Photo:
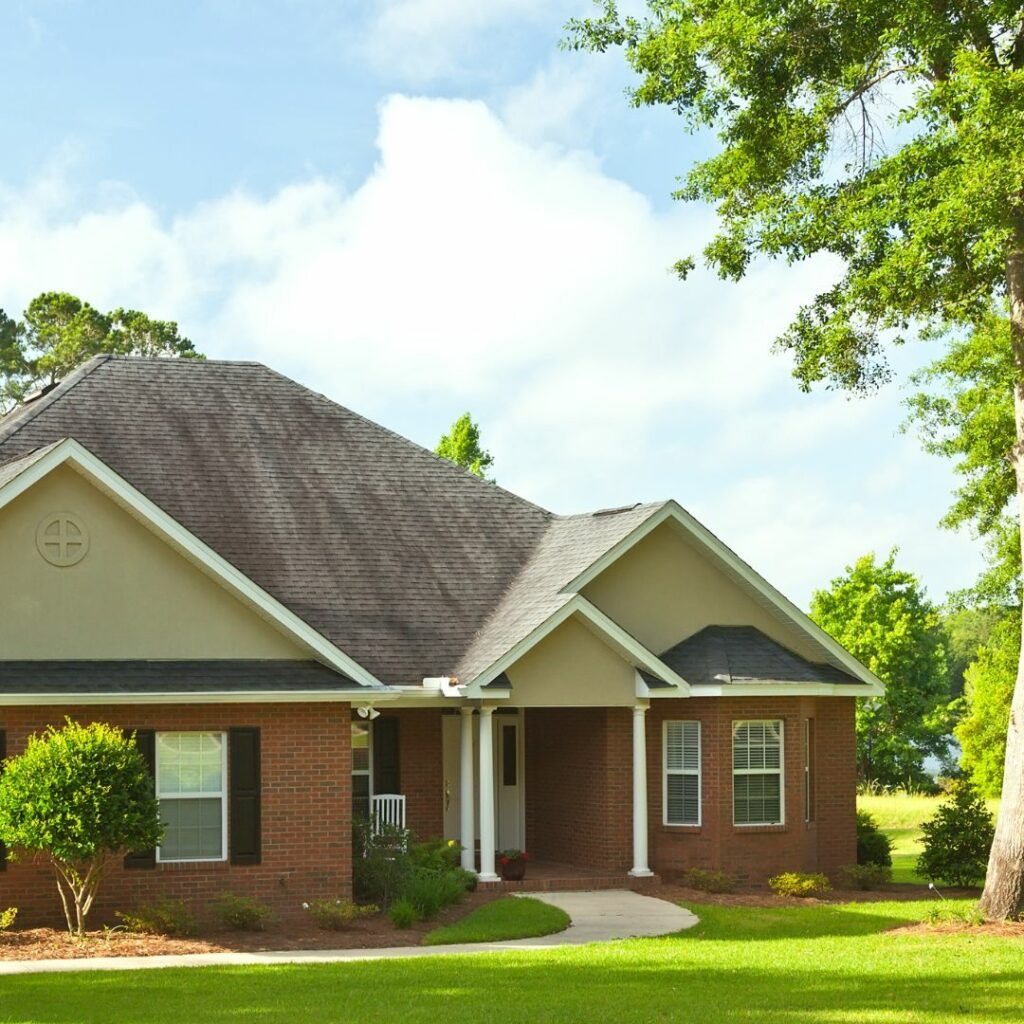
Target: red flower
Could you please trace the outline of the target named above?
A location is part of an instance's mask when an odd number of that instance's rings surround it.
[[[506,856],[502,856],[500,859],[500,863],[504,866],[509,864],[509,858]]]

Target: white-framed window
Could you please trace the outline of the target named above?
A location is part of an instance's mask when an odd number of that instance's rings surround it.
[[[664,769],[663,792],[663,822],[667,825],[701,825],[701,727],[699,721],[665,721],[663,733],[663,761]]]
[[[783,746],[783,722],[779,720],[733,721],[733,760],[734,824],[739,826],[754,825],[775,825],[784,823]]]
[[[357,820],[368,820],[370,815],[370,806],[372,794],[372,724],[367,720],[353,719],[351,725],[353,818]]]
[[[191,861],[222,861],[227,859],[227,736],[221,732],[157,732],[156,737],[155,779],[161,819],[165,827],[164,839],[156,851],[159,862]]]

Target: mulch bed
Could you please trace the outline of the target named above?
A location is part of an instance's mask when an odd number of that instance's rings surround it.
[[[976,925],[971,925],[959,922],[919,923],[901,926],[891,929],[893,933],[926,935],[945,934],[961,934],[1003,938],[1013,938],[1024,940],[1024,921],[1006,921],[1002,922],[988,922]]]
[[[72,938],[66,931],[48,927],[16,929],[0,934],[0,960],[79,959],[83,958],[169,955],[218,952],[251,952],[271,950],[346,949],[420,945],[426,934],[438,927],[455,922],[477,907],[504,894],[484,891],[471,893],[459,904],[447,908],[432,920],[417,923],[408,929],[396,929],[384,913],[358,921],[343,931],[324,931],[307,916],[272,925],[261,932],[203,930],[200,935],[184,938],[154,935],[141,935],[112,930],[91,932],[83,939]]]
[[[674,902],[687,902],[729,906],[741,906],[771,908],[791,906],[823,905],[856,902],[913,901],[934,898],[926,886],[898,883],[876,891],[834,889],[826,898],[802,898],[777,896],[767,887],[750,887],[728,894],[710,893],[671,883],[664,883],[643,888],[644,893]],[[979,891],[971,889],[943,889],[943,895],[956,898],[973,896],[977,898]]]

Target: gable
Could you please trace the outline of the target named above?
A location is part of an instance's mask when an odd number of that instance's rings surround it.
[[[535,645],[505,671],[512,687],[507,705],[512,706],[630,706],[635,704],[635,668],[576,618],[572,617],[565,621]]]
[[[4,660],[65,659],[309,659],[310,652],[289,638],[157,536],[68,465],[60,465],[0,510],[0,655]],[[70,534],[78,523],[87,533],[87,550],[79,562],[61,568],[40,554],[37,530],[59,513],[71,516]],[[76,558],[80,549],[72,536],[66,561]],[[60,548],[54,542],[48,549],[59,562]],[[59,542],[59,524],[50,528]]]
[[[660,653],[707,626],[751,626],[812,662],[826,661],[826,653],[806,633],[768,609],[707,556],[670,519],[663,522],[589,582],[581,593],[651,650]]]

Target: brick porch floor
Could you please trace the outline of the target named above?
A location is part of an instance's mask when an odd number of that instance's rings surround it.
[[[520,881],[479,882],[478,889],[492,891],[529,892],[625,889],[641,891],[658,881],[657,877],[637,878],[629,876],[626,872],[618,873],[601,872],[549,861],[531,860],[527,866],[526,877]]]

